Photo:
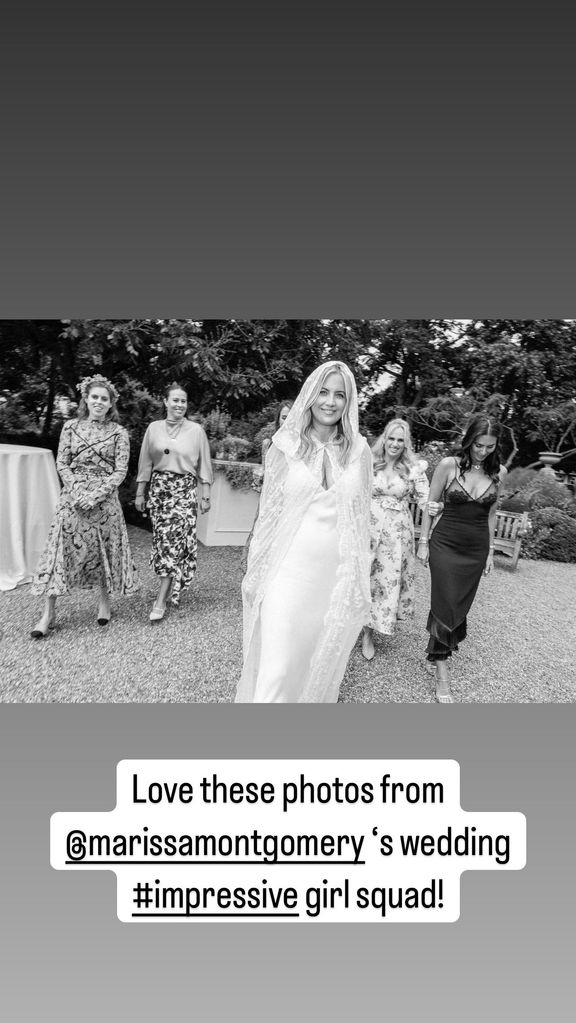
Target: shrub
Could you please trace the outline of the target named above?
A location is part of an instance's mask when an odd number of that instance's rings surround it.
[[[516,511],[551,508],[566,510],[572,503],[572,495],[566,486],[557,482],[552,472],[518,468],[513,470],[506,478],[503,487],[500,507],[505,510]]]
[[[530,530],[528,536],[524,540],[522,552],[524,557],[537,559],[576,563],[576,520],[561,509],[551,507],[533,511],[530,517]]]
[[[453,446],[447,443],[434,441],[424,444],[417,452],[418,457],[425,460],[428,463],[426,472],[429,480],[431,481],[434,472],[441,460],[449,455],[453,452]]]
[[[218,467],[224,474],[229,483],[234,489],[245,490],[259,490],[261,483],[261,468],[255,464],[253,468],[246,465],[236,465],[231,462],[226,464],[219,464]]]

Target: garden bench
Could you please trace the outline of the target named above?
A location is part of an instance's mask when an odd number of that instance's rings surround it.
[[[511,557],[511,566],[512,570],[516,569],[520,554],[522,539],[528,529],[528,512],[496,511],[496,525],[494,537],[494,544],[495,552],[501,553]],[[415,537],[420,535],[423,511],[415,502],[410,501],[410,509],[414,523]]]

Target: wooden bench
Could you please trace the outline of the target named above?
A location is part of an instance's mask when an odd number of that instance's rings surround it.
[[[499,510],[496,514],[496,526],[494,538],[495,551],[511,557],[511,569],[516,569],[520,555],[522,539],[527,534],[529,518],[528,512],[516,512]]]
[[[494,551],[511,557],[511,565],[512,571],[516,569],[520,554],[522,539],[528,529],[528,512],[519,513],[508,511],[496,511],[496,527],[494,537]],[[423,511],[416,503],[411,501],[410,508],[414,523],[415,537],[420,535]]]

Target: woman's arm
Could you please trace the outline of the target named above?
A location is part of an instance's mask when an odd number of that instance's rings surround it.
[[[137,484],[135,500],[135,506],[138,512],[144,515],[146,507],[146,492],[153,470],[153,463],[150,446],[150,432],[151,428],[149,425],[142,441],[139,458],[137,477]]]
[[[114,469],[98,486],[87,495],[90,504],[84,503],[84,507],[92,508],[99,504],[117,489],[126,477],[128,467],[130,446],[127,431],[120,426],[115,436],[114,449]]]
[[[419,508],[424,508],[429,499],[430,487],[425,471],[426,463],[422,463],[423,467],[414,473],[411,479],[411,487],[413,495]]]
[[[495,544],[494,540],[498,502],[496,501],[491,505],[488,517],[489,543],[489,550],[483,574],[488,575],[492,570],[493,566],[494,550]],[[498,487],[499,488],[507,472],[506,468],[503,465],[500,469]]]
[[[61,431],[56,462],[56,467],[65,489],[69,491],[73,489],[75,478],[74,472],[70,466],[72,458],[71,441],[71,437],[72,423],[65,423]]]
[[[213,475],[209,445],[206,433],[203,428],[199,427],[200,431],[199,446],[199,454],[197,468],[198,478],[201,490],[200,505],[201,514],[204,514],[210,510],[210,503],[211,487],[213,479]]]
[[[416,555],[418,559],[425,565],[428,563],[428,543],[431,527],[431,521],[432,517],[428,507],[429,503],[438,504],[441,500],[445,489],[448,483],[449,477],[453,462],[452,458],[444,458],[438,465],[433,475],[429,490],[428,501],[424,508],[420,535]]]

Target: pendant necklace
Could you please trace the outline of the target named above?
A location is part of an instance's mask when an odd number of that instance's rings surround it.
[[[168,436],[172,440],[176,439],[180,432],[182,428],[183,423],[183,419],[176,423],[169,423],[168,420],[164,420],[165,429]],[[168,454],[171,452],[169,448],[164,448],[164,454]]]
[[[168,420],[165,420],[165,425],[166,431],[170,439],[175,439],[178,435],[182,428],[183,420],[175,423],[169,423]]]

